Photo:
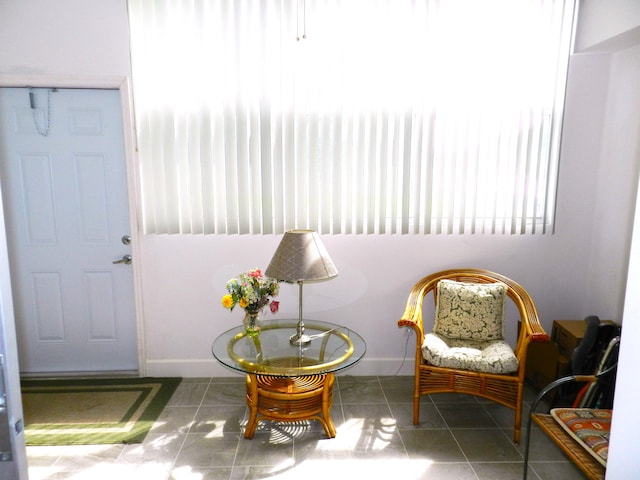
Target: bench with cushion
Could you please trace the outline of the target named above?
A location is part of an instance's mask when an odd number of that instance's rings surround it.
[[[535,423],[543,433],[547,435],[588,478],[593,480],[605,478],[608,453],[610,428],[613,412],[610,407],[610,400],[598,387],[603,379],[610,379],[615,373],[617,354],[620,337],[616,337],[609,343],[596,373],[592,375],[571,375],[558,379],[543,388],[530,407],[527,423],[523,478],[527,479],[532,423]],[[548,413],[537,413],[538,406],[546,395],[557,388],[574,382],[585,384],[586,393],[578,397],[572,406],[551,408]]]
[[[552,409],[549,414],[534,414],[532,418],[535,423],[567,456],[590,479],[604,479],[605,475],[608,451],[610,427],[612,410],[598,409],[563,408],[561,409]],[[525,462],[525,473],[527,466],[527,462]]]

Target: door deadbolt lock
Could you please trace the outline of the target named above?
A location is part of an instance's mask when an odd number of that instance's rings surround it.
[[[121,259],[111,262],[114,264],[131,264],[132,262],[132,256],[127,254],[128,255],[124,255]]]
[[[125,245],[129,245],[131,242],[131,236],[129,235],[125,235],[121,238],[121,242]]]

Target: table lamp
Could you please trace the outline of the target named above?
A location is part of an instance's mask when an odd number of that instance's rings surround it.
[[[296,333],[289,338],[292,345],[304,346],[310,343],[311,337],[304,333],[303,310],[303,282],[326,280],[335,277],[338,273],[318,234],[312,230],[290,230],[285,233],[270,263],[265,272],[266,276],[285,282],[298,283],[299,289],[299,315]]]

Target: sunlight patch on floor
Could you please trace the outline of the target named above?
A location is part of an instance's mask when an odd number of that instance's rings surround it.
[[[29,480],[48,480],[58,478],[63,478],[73,480],[155,480],[167,478],[168,472],[165,466],[160,464],[148,463],[140,465],[114,464],[103,463],[105,464],[98,464],[79,472],[69,474],[65,474],[66,469],[62,467],[48,466],[50,467],[29,467]],[[194,479],[197,477],[190,477]]]

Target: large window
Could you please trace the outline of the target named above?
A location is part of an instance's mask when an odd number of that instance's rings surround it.
[[[310,228],[322,233],[365,234],[492,233],[540,233],[552,231],[563,101],[575,0],[129,0],[134,91],[139,149],[144,229],[145,233],[280,233],[291,228]]]

